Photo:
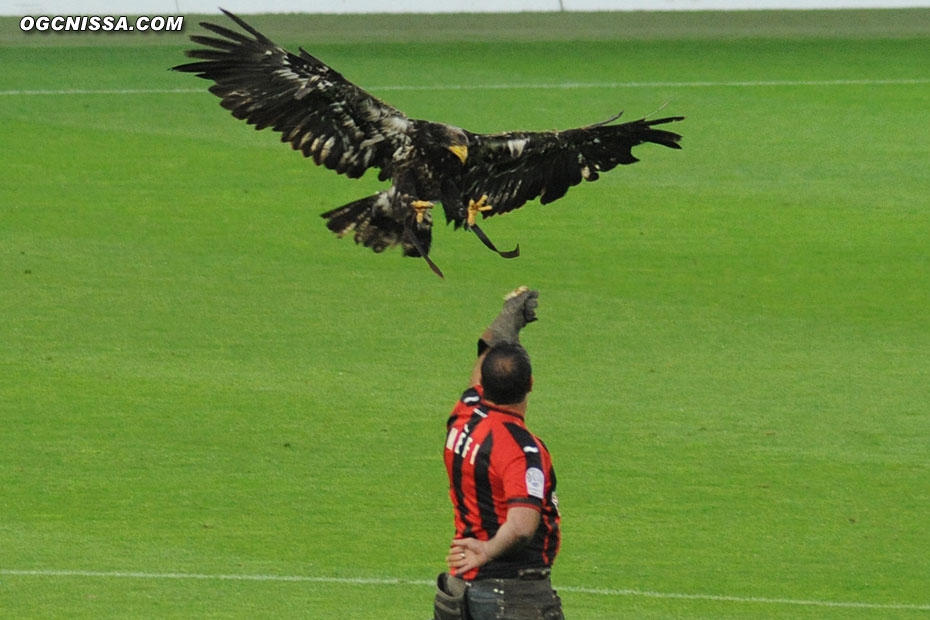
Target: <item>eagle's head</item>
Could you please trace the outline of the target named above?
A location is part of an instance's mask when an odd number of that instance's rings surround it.
[[[468,152],[467,143],[468,145],[468,139],[467,135],[462,129],[455,127],[450,127],[450,132],[451,142],[447,148],[454,154],[456,155],[463,165],[466,163]]]
[[[453,153],[462,165],[466,163],[468,155],[468,135],[463,129],[449,125],[435,123],[430,126],[430,138],[433,143]]]

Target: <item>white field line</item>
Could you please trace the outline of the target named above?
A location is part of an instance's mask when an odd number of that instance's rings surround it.
[[[159,573],[127,571],[36,570],[0,569],[0,576],[19,577],[64,577],[118,579],[179,580],[191,580],[281,582],[364,585],[399,585],[432,586],[435,582],[431,580],[408,580],[396,578],[359,578],[269,575],[178,573],[179,572]],[[852,602],[759,597],[743,597],[723,595],[656,592],[627,589],[610,589],[564,586],[558,586],[558,591],[607,596],[709,601],[837,608],[852,608],[886,610],[930,611],[930,604]]]
[[[773,80],[751,81],[698,81],[686,82],[666,81],[644,82],[577,82],[541,83],[472,84],[402,85],[389,85],[365,87],[372,91],[431,91],[464,90],[574,89],[653,88],[703,88],[726,87],[794,87],[817,86],[889,86],[930,84],[930,78],[914,78],[912,79],[851,79],[829,80]],[[51,96],[74,95],[124,95],[147,94],[183,94],[206,93],[206,88],[177,88],[175,89],[66,89],[54,90],[46,89],[0,90],[0,96]]]

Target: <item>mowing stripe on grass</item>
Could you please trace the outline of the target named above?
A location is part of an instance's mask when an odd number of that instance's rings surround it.
[[[751,81],[705,81],[683,82],[668,81],[644,82],[587,82],[484,84],[412,85],[390,85],[365,87],[373,91],[429,91],[452,90],[504,90],[537,89],[626,88],[666,88],[670,87],[695,88],[734,87],[789,87],[812,86],[885,86],[930,84],[930,78],[913,78],[911,79],[850,79],[828,80],[773,80]],[[158,94],[180,94],[207,93],[206,89],[178,88],[176,89],[72,89],[50,90],[43,89],[1,90],[0,96],[111,95]]]
[[[101,578],[167,580],[206,580],[229,581],[282,582],[364,585],[401,585],[434,586],[434,580],[408,580],[397,578],[366,578],[231,574],[172,573],[157,573],[130,571],[39,570],[0,569],[0,576]],[[888,610],[930,611],[930,604],[852,602],[758,597],[744,597],[724,595],[657,592],[628,589],[609,589],[568,586],[558,586],[559,591],[594,595],[706,601],[842,608],[854,608]]]
[[[604,589],[566,586],[556,588],[560,591],[613,596],[631,596],[648,598],[694,600],[742,603],[779,604],[785,605],[839,608],[852,608],[896,610],[930,611],[930,604],[882,603],[833,601],[759,597],[743,597],[724,595],[672,593],[622,589]]]
[[[750,81],[693,81],[689,82],[669,81],[635,82],[589,82],[485,84],[420,86],[416,85],[409,86],[399,85],[393,86],[371,87],[371,90],[401,90],[405,91],[430,90],[475,90],[494,89],[498,90],[523,89],[559,89],[592,88],[641,88],[674,87],[690,88],[727,87],[803,86],[905,85],[930,84],[930,78],[914,78],[912,79],[889,79],[885,80],[867,79],[823,80],[772,80]]]
[[[0,576],[66,577],[144,579],[159,580],[205,580],[228,581],[291,582],[323,583],[365,585],[435,585],[434,580],[405,580],[393,578],[353,578],[273,575],[218,574],[184,573],[173,572],[167,573],[155,573],[136,571],[96,571],[74,570],[24,570],[0,569]]]

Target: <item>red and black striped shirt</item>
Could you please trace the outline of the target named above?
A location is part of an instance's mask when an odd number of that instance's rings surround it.
[[[467,390],[456,405],[448,421],[444,458],[450,482],[450,497],[454,506],[456,538],[471,537],[486,540],[492,538],[506,519],[508,509],[513,506],[527,506],[538,510],[541,515],[539,527],[529,542],[461,576],[467,580],[486,578],[515,578],[519,569],[548,567],[552,565],[560,545],[559,515],[557,507],[555,474],[547,447],[526,428],[522,414],[483,402],[480,386]]]

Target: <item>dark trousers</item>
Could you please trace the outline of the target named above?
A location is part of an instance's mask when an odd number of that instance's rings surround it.
[[[534,573],[530,572],[522,578],[514,579],[486,579],[469,582],[466,590],[467,610],[471,620],[564,620],[560,598],[552,588],[547,571]]]

